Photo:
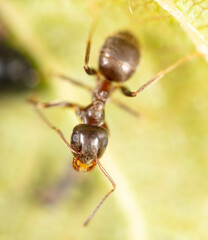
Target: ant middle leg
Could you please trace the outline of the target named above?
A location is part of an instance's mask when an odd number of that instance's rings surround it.
[[[90,92],[91,93],[93,92],[93,88],[92,88],[89,86],[78,81],[67,76],[63,74],[56,74],[55,76],[62,79],[63,80],[73,84],[76,86],[80,87]],[[119,108],[123,109],[123,110],[128,112],[130,114],[135,117],[139,117],[140,115],[140,113],[139,113],[135,110],[131,108],[124,103],[123,103],[117,99],[115,98],[111,98],[111,102],[118,106]]]
[[[170,72],[174,70],[178,67],[184,63],[193,59],[194,58],[201,56],[201,54],[197,52],[194,53],[189,55],[188,55],[180,59],[157,74],[151,79],[141,86],[138,90],[134,92],[130,91],[127,87],[123,86],[119,86],[116,88],[120,88],[123,94],[129,97],[136,97],[137,95],[145,90],[160,79]]]
[[[117,99],[113,98],[111,98],[111,102],[113,103],[123,110],[135,117],[138,118],[140,117],[140,113],[134,109],[130,107],[126,104]]]
[[[73,78],[67,76],[63,74],[55,74],[55,76],[67,82],[74,84],[74,85],[82,88],[91,92],[92,92],[93,89],[89,86],[74,79],[71,79]]]

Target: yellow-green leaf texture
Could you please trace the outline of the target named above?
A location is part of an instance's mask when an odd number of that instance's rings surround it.
[[[106,106],[106,121],[110,130],[110,138],[107,151],[101,160],[103,164],[118,185],[116,191],[105,203],[87,228],[82,228],[82,223],[101,198],[112,187],[98,169],[89,174],[73,173],[71,165],[72,155],[56,134],[40,120],[26,100],[32,93],[12,94],[1,95],[0,105],[0,239],[5,240],[98,240],[110,239],[129,240],[196,240],[207,240],[208,232],[208,113],[208,69],[207,65],[208,53],[208,2],[204,0],[151,0],[117,0],[113,1],[95,0],[78,1],[68,0],[0,0],[0,20],[6,28],[9,42],[31,57],[38,65],[39,69],[47,79],[48,90],[34,93],[42,102],[57,99],[77,102],[83,105],[90,103],[91,98],[89,93],[54,77],[52,73],[61,72],[92,86],[96,83],[95,79],[86,75],[83,69],[85,48],[91,26],[96,20],[96,28],[93,36],[90,65],[96,67],[100,49],[106,37],[122,29],[132,31],[140,43],[141,55],[140,66],[132,78],[126,83],[133,91],[160,71],[180,58],[197,51],[204,55],[182,65],[136,98],[127,98],[116,92],[113,96],[140,113],[140,118],[135,118],[111,103]],[[46,206],[38,202],[38,190],[49,188],[58,181],[66,172],[70,172],[70,185],[66,193],[57,204]],[[54,124],[62,129],[69,140],[72,129],[78,122],[73,112],[66,110],[45,110],[45,114]]]

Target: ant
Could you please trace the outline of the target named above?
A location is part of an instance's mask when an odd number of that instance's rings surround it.
[[[137,91],[133,92],[126,87],[118,84],[129,79],[136,70],[140,59],[140,49],[137,41],[133,34],[128,31],[121,31],[107,38],[101,49],[99,59],[99,66],[97,70],[88,66],[91,46],[91,33],[90,35],[87,44],[84,69],[88,75],[95,75],[97,79],[97,85],[95,89],[93,89],[77,81],[63,75],[59,75],[59,77],[76,85],[84,88],[92,92],[92,103],[85,107],[69,102],[60,102],[56,101],[43,103],[39,103],[36,99],[32,98],[28,100],[35,108],[40,116],[47,125],[57,133],[74,155],[72,164],[74,169],[81,172],[89,172],[97,165],[103,173],[112,184],[112,188],[101,200],[85,221],[83,226],[87,226],[90,221],[104,202],[116,189],[116,184],[110,175],[101,164],[100,159],[104,152],[108,144],[108,129],[105,120],[105,106],[111,95],[116,89],[120,89],[125,96],[131,97],[135,97],[144,90],[180,65],[200,55],[199,53],[194,53],[186,56],[180,59],[160,72],[140,87]],[[72,108],[76,111],[76,115],[80,118],[83,123],[75,126],[72,132],[71,139],[71,144],[67,141],[62,131],[50,123],[41,112],[40,108],[61,107]],[[131,112],[128,107],[124,105],[119,105],[123,107]]]

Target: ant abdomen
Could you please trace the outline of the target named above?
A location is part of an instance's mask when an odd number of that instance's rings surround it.
[[[99,70],[107,79],[111,81],[122,82],[126,80],[131,77],[131,76],[135,71],[139,62],[140,56],[139,48],[138,43],[135,37],[131,33],[127,31],[123,31],[109,37],[105,42],[101,50],[99,61]]]

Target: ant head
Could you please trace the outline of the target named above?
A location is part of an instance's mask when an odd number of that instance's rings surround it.
[[[139,50],[139,46],[135,37],[131,33],[127,31],[123,31],[109,37],[105,42],[101,50],[99,61],[99,70],[107,79],[111,81],[122,82],[128,80],[135,71],[139,62],[140,54]]]
[[[108,134],[105,128],[100,127],[83,124],[78,124],[73,130],[71,138],[71,145],[74,150],[73,155],[74,155],[73,162],[73,166],[76,171],[88,171],[92,170],[95,166],[97,162],[95,161],[98,159],[102,156],[105,150],[108,143]]]

